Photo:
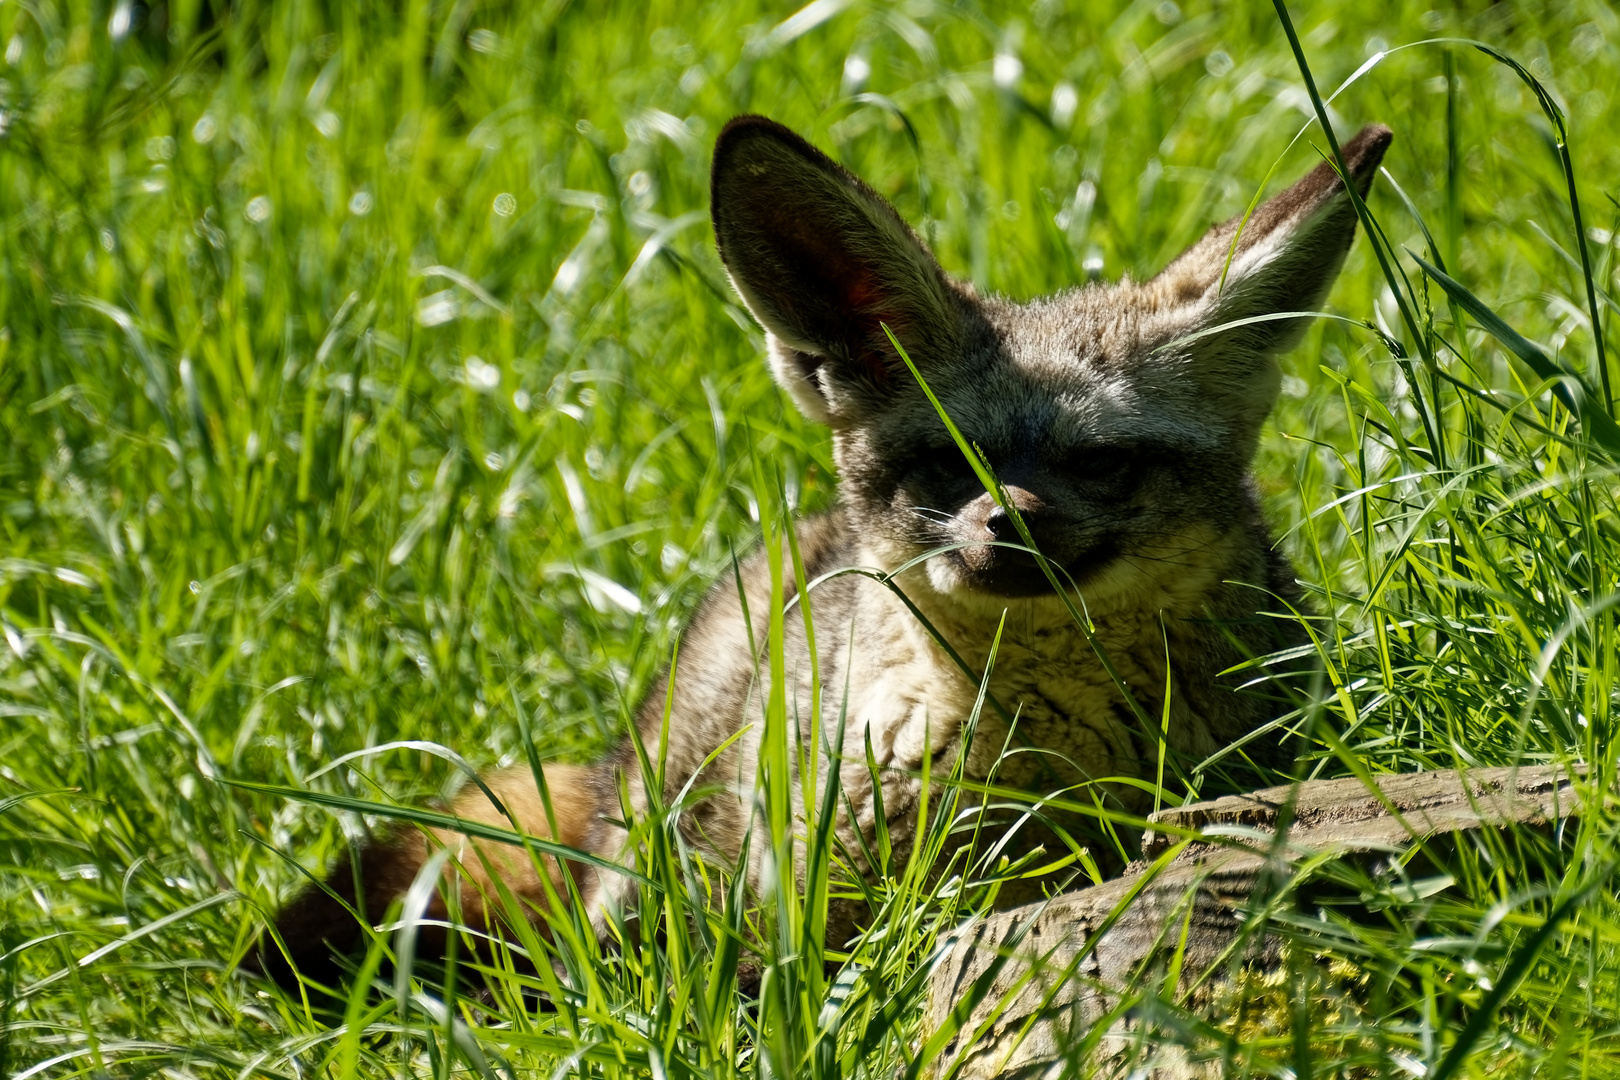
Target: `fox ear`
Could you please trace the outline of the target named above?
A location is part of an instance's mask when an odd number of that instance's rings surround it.
[[[951,346],[956,308],[945,276],[932,256],[889,203],[852,174],[785,127],[759,116],[739,116],[727,124],[717,140],[712,167],[711,210],[720,255],[740,296],[770,336],[771,368],[779,381],[809,417],[838,427],[868,408],[879,406],[897,387],[911,381],[881,326],[888,324],[917,364]]]
[[[1216,227],[1147,284],[1160,311],[1173,312],[1177,336],[1187,336],[1237,321],[1277,313],[1316,310],[1336,277],[1354,237],[1357,218],[1343,181],[1331,163],[1323,162],[1296,184],[1262,204],[1244,223],[1241,216]],[[1294,318],[1252,323],[1191,341],[1184,349],[1194,373],[1214,397],[1257,420],[1274,404],[1279,377],[1273,356],[1296,343],[1305,330],[1306,319]],[[1390,129],[1374,124],[1364,128],[1341,149],[1351,180],[1364,197],[1392,138]]]

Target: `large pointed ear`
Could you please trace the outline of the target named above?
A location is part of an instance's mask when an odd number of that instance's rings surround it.
[[[1261,205],[1244,223],[1241,216],[1216,227],[1147,284],[1160,311],[1171,314],[1176,336],[1189,336],[1234,322],[1276,313],[1316,311],[1336,277],[1354,237],[1357,218],[1343,181],[1331,163],[1323,162],[1296,184]],[[1279,378],[1274,356],[1297,342],[1308,321],[1302,317],[1254,323],[1194,339],[1183,348],[1192,372],[1218,405],[1258,422],[1274,404]],[[1389,128],[1368,125],[1341,148],[1351,181],[1364,197],[1392,138]]]
[[[740,296],[769,334],[772,371],[808,416],[837,427],[849,422],[911,381],[881,327],[891,327],[915,363],[946,355],[955,340],[956,307],[947,280],[930,253],[890,205],[855,176],[785,127],[759,116],[741,116],[728,123],[717,140],[712,168],[711,211],[720,255]]]

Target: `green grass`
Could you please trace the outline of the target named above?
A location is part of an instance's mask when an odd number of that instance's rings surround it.
[[[708,584],[790,507],[819,509],[834,497],[827,440],[772,388],[755,329],[729,292],[706,221],[708,146],[729,115],[758,110],[801,130],[890,196],[953,272],[1014,297],[1157,268],[1207,228],[1328,153],[1288,35],[1270,5],[1139,2],[1128,6],[814,3],[808,7],[472,3],[111,6],[40,1],[0,9],[0,1075],[210,1076],[891,1075],[924,1065],[917,984],[937,938],[976,902],[917,874],[879,886],[886,929],[830,974],[815,957],[817,878],[761,915],[739,898],[708,913],[665,819],[646,824],[646,914],[617,955],[564,932],[554,953],[572,988],[507,972],[448,1011],[411,982],[350,998],[345,1023],[230,974],[265,913],[300,877],[343,851],[356,821],[226,779],[421,805],[462,775],[444,756],[396,745],[305,782],[340,754],[414,740],[447,746],[474,765],[595,755],[613,742]],[[1285,360],[1285,387],[1257,464],[1269,509],[1315,598],[1325,678],[1307,720],[1319,775],[1545,761],[1586,764],[1594,793],[1614,790],[1620,551],[1613,468],[1614,279],[1620,19],[1606,3],[1495,4],[1481,12],[1328,0],[1293,9],[1302,54],[1325,96],[1379,52],[1434,38],[1475,38],[1524,65],[1524,74],[1465,44],[1393,50],[1330,103],[1342,136],[1373,120],[1396,129],[1388,173],[1369,197],[1395,287],[1362,236],[1327,306],[1369,326],[1322,320]],[[1295,954],[1337,956],[1344,987],[1319,988],[1322,966],[1292,965],[1269,1020],[1203,1027],[1167,1002],[1165,1030],[1245,1071],[1317,1075],[1611,1075],[1620,1071],[1620,924],[1611,811],[1553,833],[1525,831],[1463,848],[1441,878],[1347,877],[1379,914],[1357,921],[1278,901],[1272,922],[1298,935]],[[1549,369],[1412,258],[1440,268],[1586,388],[1544,377]],[[1582,228],[1538,86],[1562,109]],[[738,947],[766,974],[757,1000],[740,993],[727,970]],[[524,1005],[532,989],[554,991],[555,1012]],[[1290,1008],[1312,993],[1338,1007]]]

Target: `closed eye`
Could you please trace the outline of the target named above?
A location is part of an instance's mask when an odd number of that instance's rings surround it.
[[[974,471],[955,444],[941,448],[927,448],[913,457],[908,464],[908,472],[938,482],[974,479]]]
[[[1101,484],[1117,484],[1126,481],[1142,468],[1145,458],[1135,446],[1095,446],[1072,452],[1065,457],[1063,464],[1063,473],[1076,480]]]

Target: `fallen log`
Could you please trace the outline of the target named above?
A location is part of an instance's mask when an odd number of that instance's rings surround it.
[[[1192,804],[1155,813],[1143,840],[1143,858],[1115,880],[981,919],[961,929],[931,974],[925,1033],[948,1035],[935,1075],[959,1062],[958,1080],[1008,1080],[1059,1075],[1082,1052],[1092,1066],[1113,1059],[1134,1076],[1158,1080],[1219,1074],[1219,1064],[1192,1061],[1177,1046],[1146,1046],[1144,1017],[1119,1013],[1126,985],[1157,977],[1170,997],[1213,993],[1222,964],[1251,971],[1277,967],[1283,944],[1252,915],[1303,860],[1337,855],[1366,860],[1412,856],[1414,847],[1454,842],[1461,833],[1512,826],[1544,826],[1581,813],[1581,803],[1569,772],[1557,767],[1432,772],[1309,782]]]

